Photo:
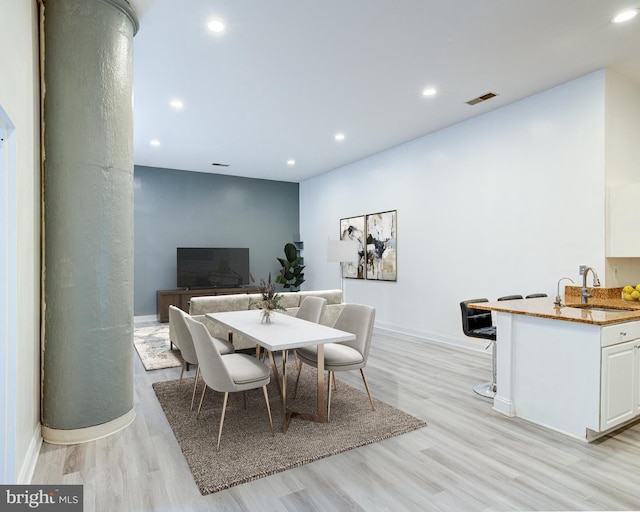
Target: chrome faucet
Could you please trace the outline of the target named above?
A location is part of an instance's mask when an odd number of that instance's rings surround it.
[[[600,287],[600,282],[596,272],[592,267],[585,267],[583,274],[583,283],[581,291],[581,303],[587,304],[589,297],[592,297],[592,293],[589,293],[587,286],[587,275],[590,270],[593,275],[593,287]]]
[[[562,307],[562,300],[560,294],[560,283],[564,280],[569,280],[573,285],[574,281],[570,278],[568,277],[564,277],[558,280],[557,289],[557,293],[556,298],[554,302],[555,306]]]

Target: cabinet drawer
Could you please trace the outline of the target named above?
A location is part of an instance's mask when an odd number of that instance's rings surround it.
[[[637,321],[633,322],[628,322],[601,327],[601,346],[604,347],[633,340],[639,338],[640,338],[640,322]]]

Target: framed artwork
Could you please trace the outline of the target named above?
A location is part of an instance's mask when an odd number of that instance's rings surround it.
[[[367,215],[366,220],[366,279],[389,281],[397,281],[397,210]]]
[[[354,254],[354,261],[342,262],[342,274],[343,278],[361,279],[365,278],[365,222],[365,215],[355,217],[340,219],[340,240],[352,240],[358,242],[358,253],[357,258]]]

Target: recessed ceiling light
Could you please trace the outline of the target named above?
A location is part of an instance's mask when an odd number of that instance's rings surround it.
[[[345,139],[345,135],[342,133],[337,133],[334,137],[335,140],[338,141],[343,141]]]
[[[630,9],[620,13],[613,17],[610,21],[615,24],[622,23],[630,20],[634,18],[638,15],[639,9]]]
[[[154,139],[150,141],[150,145],[154,147],[159,147],[160,145],[160,141],[156,139]]]
[[[207,24],[207,28],[211,31],[215,33],[220,33],[224,31],[225,30],[225,26],[223,22],[221,20],[217,19],[211,19]]]
[[[170,106],[174,109],[179,110],[183,108],[183,103],[182,101],[178,99],[175,99],[170,102]]]
[[[294,161],[296,160],[290,159],[288,160],[287,161],[287,165],[292,166],[294,166],[296,162]]]
[[[423,96],[432,96],[436,94],[437,92],[438,91],[434,88],[427,88],[422,91]]]

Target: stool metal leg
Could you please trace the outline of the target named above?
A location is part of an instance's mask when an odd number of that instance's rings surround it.
[[[477,385],[473,388],[474,392],[484,397],[490,398],[494,398],[497,390],[497,373],[496,366],[497,357],[496,350],[497,346],[495,341],[491,341],[493,342],[488,346],[492,346],[492,382]]]

